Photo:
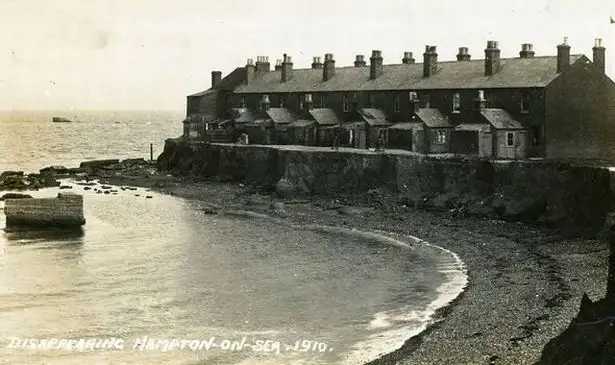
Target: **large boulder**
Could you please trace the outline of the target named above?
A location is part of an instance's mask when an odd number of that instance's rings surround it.
[[[278,197],[283,198],[290,198],[294,195],[295,191],[293,186],[292,184],[288,179],[282,178],[276,183],[275,188],[275,192]]]
[[[27,194],[13,193],[6,193],[0,197],[0,201],[4,201],[6,199],[20,199],[33,198],[32,196]]]
[[[115,165],[119,163],[119,159],[106,159],[102,160],[93,160],[81,162],[80,167],[82,169],[90,169],[95,170],[99,169],[113,165]]]
[[[69,174],[69,169],[63,166],[51,166],[43,168],[39,172],[42,174],[58,174],[60,175]]]
[[[22,177],[24,176],[24,172],[22,171],[5,171],[0,174],[0,180],[1,180],[7,177],[11,177],[15,176]]]

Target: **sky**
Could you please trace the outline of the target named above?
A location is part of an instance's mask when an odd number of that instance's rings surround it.
[[[309,68],[313,57],[333,53],[337,66],[352,65],[356,54],[370,55],[373,49],[381,50],[385,63],[400,63],[404,51],[412,51],[417,62],[421,62],[425,45],[436,45],[440,60],[454,60],[459,47],[467,46],[473,59],[484,59],[484,49],[488,40],[498,41],[502,57],[517,57],[522,43],[533,43],[536,56],[556,54],[556,46],[567,36],[573,54],[582,53],[591,56],[595,38],[602,38],[607,53],[607,74],[615,80],[615,24],[610,25],[609,16],[615,17],[615,0],[509,0],[505,2],[480,0],[221,0],[0,0],[0,109],[132,109],[185,110],[185,96],[211,87],[211,70],[220,70],[225,75],[258,55],[268,55],[272,65],[286,53],[293,58],[295,68]]]

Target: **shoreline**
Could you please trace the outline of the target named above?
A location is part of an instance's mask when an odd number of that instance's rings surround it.
[[[491,219],[459,218],[445,213],[420,210],[408,207],[392,210],[343,197],[312,197],[301,200],[283,200],[241,184],[178,178],[159,173],[136,173],[119,176],[104,174],[91,176],[102,184],[143,187],[161,193],[202,202],[209,207],[204,213],[215,214],[222,210],[246,210],[284,220],[288,223],[301,225],[318,224],[344,228],[359,227],[363,230],[413,236],[455,253],[464,261],[469,280],[466,289],[447,305],[438,309],[432,316],[432,323],[417,335],[407,339],[401,348],[365,365],[498,364],[534,364],[540,357],[544,344],[564,330],[578,313],[578,304],[585,291],[594,300],[604,295],[608,263],[607,246],[599,241],[580,238],[567,238],[545,229]],[[72,184],[74,191],[83,190],[84,186]],[[77,176],[64,176],[57,179],[73,178]]]
[[[419,334],[408,339],[401,348],[365,365],[500,364],[534,364],[539,359],[545,344],[564,330],[578,313],[578,305],[584,291],[593,299],[603,297],[608,265],[606,244],[593,239],[563,237],[554,231],[522,224],[486,219],[456,218],[444,213],[405,208],[404,212],[388,211],[344,199],[337,200],[325,197],[313,197],[301,200],[281,200],[242,184],[237,184],[176,178],[165,175],[147,179],[118,177],[112,177],[100,182],[116,185],[132,185],[149,188],[161,193],[204,202],[215,213],[219,210],[247,210],[275,217],[294,224],[318,224],[342,227],[360,227],[364,230],[390,232],[396,234],[414,236],[455,253],[462,259],[466,267],[469,279],[466,289],[450,303],[436,311],[429,326]]]

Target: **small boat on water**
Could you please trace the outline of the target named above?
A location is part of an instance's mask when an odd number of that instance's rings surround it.
[[[72,122],[72,121],[66,118],[60,117],[53,117],[52,121],[55,123],[67,123]]]

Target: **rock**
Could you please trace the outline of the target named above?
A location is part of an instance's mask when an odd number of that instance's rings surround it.
[[[525,197],[518,201],[513,202],[507,206],[504,213],[504,217],[512,220],[526,222],[535,222],[540,216],[546,212],[546,199],[539,197]]]
[[[130,166],[134,166],[134,165],[138,166],[142,165],[146,165],[148,164],[147,161],[146,162],[144,158],[131,158],[123,160],[121,162],[122,165]]]
[[[86,187],[85,185],[84,190],[91,190],[91,187],[87,186]]]
[[[112,193],[116,193],[119,191],[117,190],[111,189],[110,192]]]
[[[275,190],[276,195],[281,198],[289,198],[293,196],[294,192],[294,188],[292,184],[288,179],[282,178],[276,183]]]
[[[4,201],[6,199],[18,199],[33,198],[32,196],[27,194],[13,193],[6,193],[0,197],[0,201]]]
[[[148,195],[144,198],[149,199],[153,197],[150,195]]]
[[[93,182],[78,182],[75,184],[82,186],[94,186],[98,184],[94,182]]]
[[[72,189],[72,186],[66,185],[62,185],[58,188],[61,189]]]
[[[212,207],[206,207],[202,209],[205,214],[208,214],[213,215],[218,214],[218,211]]]
[[[458,198],[458,194],[450,192],[452,193],[447,193],[438,195],[431,199],[431,204],[434,209],[439,210],[443,210],[441,211],[452,209],[455,207],[455,203]]]
[[[5,177],[0,179],[0,190],[24,190],[28,188],[28,184],[22,176],[18,175],[6,175]]]
[[[112,189],[112,187],[108,185],[102,185],[101,188],[102,189],[106,190],[111,189]]]
[[[80,166],[78,167],[81,169],[94,169],[94,170],[103,168],[108,166],[117,164],[119,163],[119,159],[106,159],[104,160],[93,160],[81,162]]]
[[[95,192],[98,194],[102,194],[102,191],[98,190]]]
[[[23,177],[24,175],[23,171],[5,171],[0,174],[0,180],[1,180],[6,177],[13,176]]]
[[[109,190],[105,190],[104,193],[105,194],[110,194],[110,191]]]
[[[283,202],[271,202],[268,209],[271,213],[278,215],[284,216],[288,214],[287,213],[285,209],[285,206]]]
[[[62,166],[50,166],[44,168],[38,171],[42,174],[58,174],[62,175],[63,174],[69,174],[69,171],[66,167]]]

